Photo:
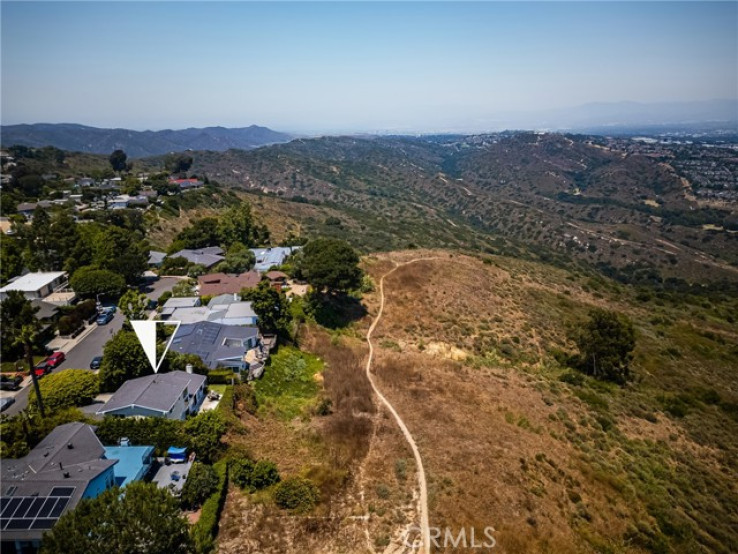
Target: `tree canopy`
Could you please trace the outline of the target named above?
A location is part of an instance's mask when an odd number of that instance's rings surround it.
[[[186,509],[197,509],[215,490],[218,484],[218,477],[215,471],[212,467],[199,462],[195,462],[190,469],[181,493],[180,499],[182,506]]]
[[[189,554],[193,549],[187,522],[179,510],[179,503],[168,491],[153,484],[138,481],[130,484],[122,490],[116,487],[105,491],[95,499],[83,499],[75,509],[65,513],[43,539],[41,554],[89,554],[95,552],[104,552],[134,554]]]
[[[168,154],[164,159],[164,165],[166,170],[171,173],[184,173],[189,170],[193,163],[193,157],[184,153]]]
[[[115,334],[105,345],[103,353],[103,359],[99,373],[101,390],[105,392],[115,392],[125,380],[151,374],[153,370],[143,349],[135,333],[130,331],[122,330]]]
[[[348,243],[339,239],[321,238],[309,242],[300,252],[296,270],[318,291],[343,292],[358,288],[361,284],[362,272],[358,266],[359,256]]]
[[[220,272],[240,274],[249,270],[255,265],[255,254],[239,241],[231,244],[226,254],[225,260],[219,263],[213,270]]]
[[[7,291],[7,298],[0,303],[0,338],[1,342],[0,346],[3,359],[19,358],[23,352],[23,346],[17,343],[15,339],[20,333],[23,326],[36,324],[36,320],[35,313],[38,311],[25,296],[21,291]]]
[[[132,290],[128,290],[120,299],[118,303],[118,307],[128,320],[140,320],[146,318],[146,309],[148,305],[148,299],[145,294]]]
[[[82,297],[94,298],[97,295],[116,297],[124,291],[126,286],[125,279],[120,275],[112,271],[103,269],[99,269],[94,266],[79,267],[70,280],[70,286],[76,293]]]
[[[127,166],[127,155],[122,149],[118,149],[113,151],[109,157],[109,161],[111,166],[114,171],[119,172],[126,170]]]
[[[623,315],[601,309],[596,309],[591,311],[589,315],[590,319],[577,337],[577,342],[580,352],[580,365],[586,373],[597,378],[611,381],[622,384],[628,380],[630,376],[629,364],[632,359],[632,352],[635,346],[635,333],[632,323]]]
[[[267,280],[262,280],[256,288],[242,290],[241,295],[243,300],[252,302],[252,308],[259,318],[258,325],[261,330],[268,333],[277,333],[284,336],[288,333],[288,328],[290,320],[290,315],[289,306],[285,294],[274,289]]]

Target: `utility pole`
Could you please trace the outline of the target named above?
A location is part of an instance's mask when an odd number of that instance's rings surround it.
[[[45,417],[45,410],[38,380],[36,373],[34,369],[32,349],[32,343],[29,341],[25,343],[25,349],[33,384],[35,391],[39,408],[40,413],[42,417]]]

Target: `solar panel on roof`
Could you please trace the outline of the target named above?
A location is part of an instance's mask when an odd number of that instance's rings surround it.
[[[57,520],[55,519],[36,519],[30,528],[33,529],[51,529]]]
[[[33,529],[50,529],[59,518],[70,502],[71,496],[75,491],[75,487],[54,487],[49,496],[0,497],[0,529],[5,531]]]
[[[54,505],[56,504],[57,498],[46,498],[43,506],[39,511],[38,517],[42,518],[47,517],[50,513]]]
[[[67,505],[70,499],[63,498],[58,500],[58,501],[51,511],[49,515],[51,517],[58,518]]]
[[[74,493],[75,487],[53,487],[49,496],[70,497]]]
[[[28,509],[32,504],[34,499],[30,497],[24,497],[16,511],[12,516],[16,518],[20,518],[24,517]]]
[[[33,519],[11,519],[5,528],[7,530],[13,530],[28,529],[33,522]]]
[[[33,518],[37,517],[40,510],[46,499],[44,498],[36,498],[31,505],[28,510],[25,517]]]

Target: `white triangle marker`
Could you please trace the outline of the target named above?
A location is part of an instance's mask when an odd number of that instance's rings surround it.
[[[157,372],[167,353],[181,323],[180,321],[133,320],[129,320],[133,329],[134,330],[154,372]],[[161,357],[157,362],[157,352],[156,333],[157,325],[170,325],[176,327],[166,344]]]

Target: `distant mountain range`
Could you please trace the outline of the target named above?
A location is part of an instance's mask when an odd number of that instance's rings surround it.
[[[16,144],[34,147],[53,146],[64,150],[103,154],[108,154],[117,149],[122,149],[131,157],[137,158],[187,150],[204,150],[223,151],[234,148],[246,150],[269,144],[288,142],[293,136],[255,125],[242,128],[209,127],[205,128],[191,128],[178,130],[142,131],[98,128],[74,124],[45,124],[41,123],[1,126],[0,139],[4,147]]]

